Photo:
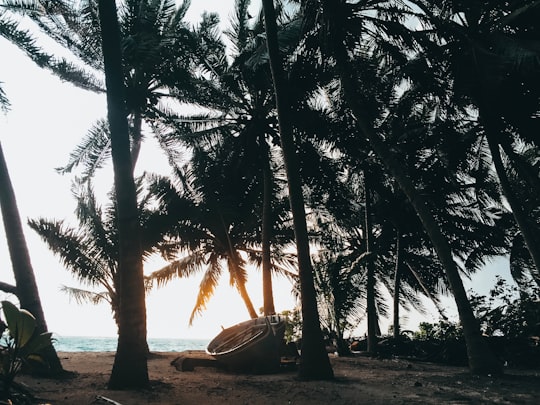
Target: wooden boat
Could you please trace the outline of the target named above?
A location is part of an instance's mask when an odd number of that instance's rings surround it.
[[[270,373],[278,371],[280,366],[280,349],[284,335],[285,327],[285,319],[277,315],[256,318],[242,322],[223,330],[208,344],[206,352],[211,355],[228,369],[234,371],[240,371],[258,373]]]

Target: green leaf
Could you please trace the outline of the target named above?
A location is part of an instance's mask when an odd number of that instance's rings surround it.
[[[36,321],[34,317],[31,313],[24,309],[20,310],[12,303],[8,301],[2,301],[2,306],[6,321],[10,334],[15,341],[17,347],[22,348],[31,338],[34,332],[36,325]]]
[[[52,332],[46,332],[39,335],[34,336],[27,344],[24,348],[25,352],[29,355],[35,355],[39,354],[42,350],[46,348],[52,344]]]

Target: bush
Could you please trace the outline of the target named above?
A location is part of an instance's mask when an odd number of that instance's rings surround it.
[[[36,321],[33,315],[29,312],[23,309],[18,309],[15,305],[8,301],[1,301],[5,322],[1,321],[0,364],[0,398],[8,401],[7,403],[16,403],[20,404],[29,403],[29,393],[25,391],[14,383],[15,376],[20,372],[23,366],[31,364],[33,362],[45,362],[40,354],[42,350],[46,348],[52,344],[51,333],[44,333],[40,334],[36,332]]]

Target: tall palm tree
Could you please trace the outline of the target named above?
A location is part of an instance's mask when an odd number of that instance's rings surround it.
[[[320,326],[310,253],[301,180],[293,132],[292,105],[288,94],[287,83],[283,68],[282,57],[279,50],[275,9],[272,0],[263,0],[263,5],[268,52],[274,87],[280,133],[280,138],[287,175],[290,205],[293,217],[295,236],[297,248],[302,309],[302,348],[299,372],[299,377],[305,379],[333,379],[333,371],[326,351]]]
[[[107,96],[108,120],[110,128],[112,157],[115,182],[115,193],[118,215],[119,263],[117,275],[118,279],[119,315],[118,344],[109,384],[110,389],[142,388],[149,384],[147,361],[146,311],[140,231],[138,219],[136,188],[133,177],[127,116],[120,34],[115,3],[105,0],[99,0],[99,18],[101,29],[101,40],[104,62]]]
[[[174,0],[151,1],[147,0],[127,0],[119,3],[119,20],[124,61],[124,74],[130,129],[132,163],[135,167],[147,130],[151,131],[173,169],[178,171],[184,150],[178,140],[169,138],[170,132],[163,129],[163,124],[169,124],[181,116],[178,112],[187,105],[217,106],[222,95],[202,73],[214,67],[211,58],[203,54],[210,50],[220,62],[224,57],[224,48],[212,34],[219,21],[214,14],[205,14],[197,30],[191,29],[185,18],[191,2],[186,1],[179,4]],[[93,2],[81,2],[64,14],[64,19],[47,20],[42,18],[42,26],[49,27],[45,32],[78,57],[83,65],[93,68],[99,76],[103,69],[100,46],[98,40],[100,27],[97,21],[97,4]],[[100,119],[89,131],[78,147],[71,153],[68,163],[59,170],[64,174],[82,166],[84,177],[91,177],[110,157],[110,141],[106,123]],[[89,36],[95,40],[88,41]]]
[[[229,56],[232,60],[230,64],[214,63],[210,72],[225,96],[221,105],[214,108],[214,113],[211,117],[206,113],[188,115],[176,124],[181,141],[195,148],[208,147],[217,143],[234,147],[233,153],[241,164],[250,166],[243,175],[253,177],[253,181],[263,185],[260,189],[263,202],[260,229],[262,256],[263,296],[263,313],[267,315],[275,313],[272,285],[271,245],[275,226],[271,220],[273,216],[272,212],[279,203],[277,194],[279,184],[278,175],[273,171],[280,170],[276,154],[277,123],[275,117],[270,74],[267,60],[261,53],[261,34],[265,31],[260,17],[253,20],[248,11],[250,0],[238,0],[235,4],[235,12],[231,20],[231,29],[225,32],[231,43],[232,50]],[[209,60],[220,61],[219,52],[206,55]]]
[[[7,291],[14,293],[17,297],[21,307],[33,314],[36,319],[36,328],[41,333],[47,332],[48,330],[32,265],[21,222],[15,194],[2,148],[0,144],[0,204],[3,222],[15,279],[15,287],[7,285]],[[52,374],[59,374],[64,371],[53,345],[46,349],[45,356]]]
[[[16,199],[3,150],[0,144],[0,203],[3,221],[15,279],[15,286],[3,282],[0,290],[15,294],[19,301],[20,306],[28,310],[35,316],[37,329],[41,334],[48,331],[47,325],[31,260],[23,231]],[[0,34],[20,47],[37,63],[43,66],[54,68],[56,62],[35,45],[34,39],[28,31],[19,29],[18,22],[9,17],[9,12],[15,9],[34,10],[39,6],[38,2],[33,1],[26,3],[12,3],[0,4]],[[52,374],[61,374],[64,370],[53,345],[46,349],[45,355]],[[9,105],[9,101],[0,85],[0,111],[7,112]]]
[[[473,372],[483,373],[499,372],[501,368],[494,355],[490,352],[481,336],[479,326],[474,316],[448,242],[429,207],[429,203],[402,170],[393,153],[374,124],[380,113],[375,104],[371,107],[366,103],[360,91],[358,79],[358,70],[355,70],[355,61],[351,60],[351,51],[357,59],[360,53],[367,50],[360,46],[363,37],[349,34],[356,31],[368,36],[370,31],[357,29],[368,22],[373,23],[374,32],[378,32],[377,28],[381,29],[393,27],[399,34],[405,34],[407,30],[390,21],[389,26],[385,26],[383,18],[377,19],[371,18],[370,13],[363,13],[362,7],[349,7],[343,2],[322,1],[320,5],[324,15],[324,26],[328,27],[325,32],[330,44],[330,53],[335,61],[338,74],[347,104],[353,113],[359,129],[366,136],[374,150],[405,193],[419,216],[443,264],[456,301],[466,340],[470,367]],[[374,9],[394,14],[400,9],[390,2],[379,1],[369,5]],[[392,65],[386,65],[393,59],[382,59],[379,66],[392,69]],[[376,38],[386,39],[391,32],[387,29],[384,36],[372,37],[372,44],[377,44]],[[315,10],[319,9],[319,2],[307,2]],[[369,66],[369,57],[376,57],[375,49],[373,49],[364,66]],[[348,29],[353,21],[355,25],[354,31]],[[381,76],[379,76],[379,83],[383,83]],[[375,58],[373,66],[377,66]]]

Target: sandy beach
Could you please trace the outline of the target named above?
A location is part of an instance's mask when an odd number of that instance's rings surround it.
[[[252,375],[231,373],[213,366],[195,367],[194,371],[181,371],[173,364],[180,354],[176,352],[153,353],[148,362],[151,388],[137,391],[109,391],[106,387],[114,359],[114,352],[59,352],[64,369],[75,373],[72,378],[61,380],[35,378],[25,375],[18,376],[17,381],[28,386],[42,404],[86,405],[91,404],[115,404],[106,399],[125,405],[152,404],[171,405],[201,405],[229,403],[242,405],[289,404],[428,404],[540,404],[540,370],[508,370],[502,377],[483,377],[473,376],[464,368],[399,359],[375,359],[359,356],[341,359],[330,354],[335,376],[335,381],[304,382],[296,380],[296,371],[289,366],[276,374],[266,375]]]

